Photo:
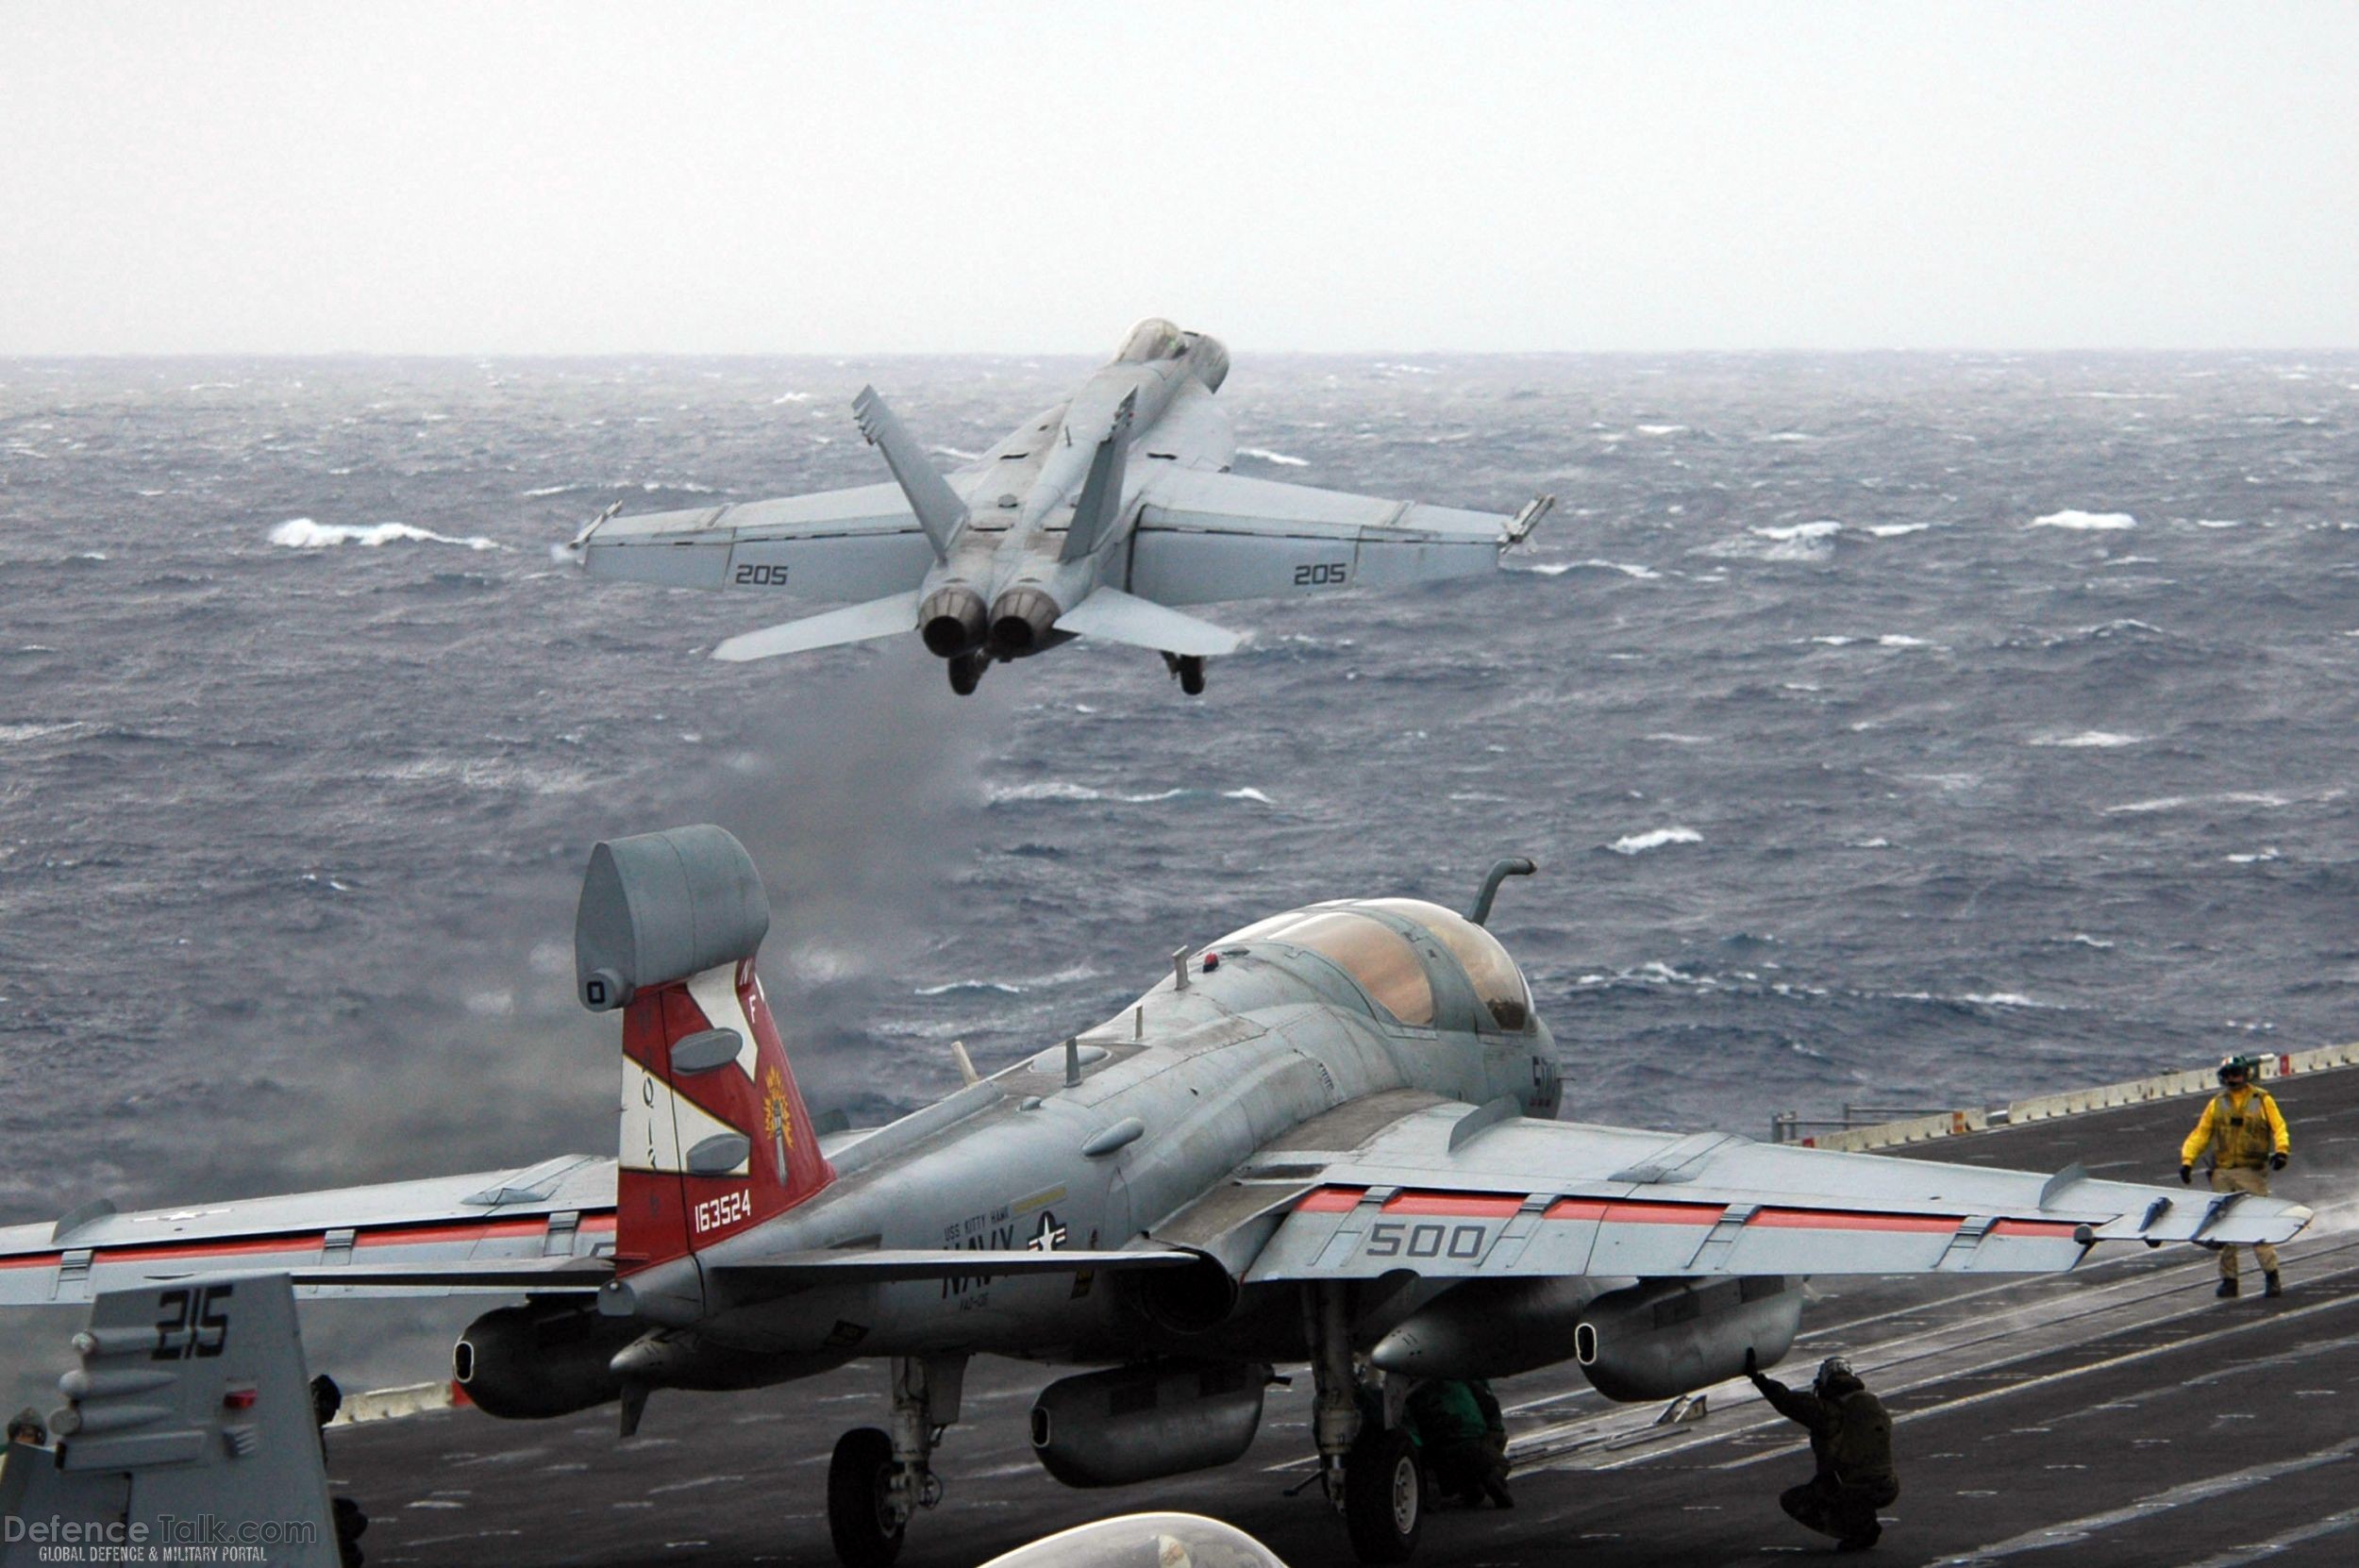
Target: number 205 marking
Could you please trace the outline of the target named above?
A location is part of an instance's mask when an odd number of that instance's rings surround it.
[[[1413,1224],[1401,1221],[1379,1221],[1369,1226],[1364,1251],[1371,1258],[1406,1257],[1415,1259],[1446,1257],[1467,1261],[1481,1257],[1488,1235],[1488,1227],[1481,1223],[1447,1226],[1431,1222]]]
[[[1347,565],[1343,562],[1320,562],[1300,565],[1296,568],[1292,578],[1294,586],[1313,586],[1340,585],[1347,581]]]
[[[183,1288],[165,1291],[158,1297],[157,1343],[150,1359],[159,1360],[219,1357],[225,1349],[229,1324],[221,1307],[234,1293],[234,1285],[223,1284],[201,1289]]]
[[[763,563],[742,563],[736,566],[732,580],[736,585],[767,586],[784,586],[788,583],[790,568],[784,564]]]

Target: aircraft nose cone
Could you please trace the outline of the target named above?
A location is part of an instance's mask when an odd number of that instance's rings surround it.
[[[984,643],[987,634],[987,610],[979,595],[964,586],[947,586],[935,590],[921,605],[918,617],[922,638],[929,651],[942,658],[952,658],[974,651]]]
[[[990,649],[995,657],[1003,659],[1024,657],[1046,646],[1062,608],[1039,588],[1020,587],[1004,592],[991,608]]]

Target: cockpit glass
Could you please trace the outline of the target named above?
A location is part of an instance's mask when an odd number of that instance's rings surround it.
[[[1144,363],[1178,358],[1186,351],[1185,336],[1174,323],[1163,318],[1150,318],[1141,322],[1132,328],[1115,358],[1117,363]]]
[[[1230,1525],[1198,1516],[1171,1513],[1124,1515],[1063,1531],[991,1560],[983,1568],[1286,1568],[1281,1560],[1252,1537]]]
[[[1467,975],[1477,996],[1500,1029],[1521,1032],[1532,1018],[1529,987],[1518,966],[1490,932],[1445,908],[1419,900],[1392,898],[1367,901],[1365,906],[1399,916],[1425,927],[1451,953]]]
[[[1255,941],[1274,941],[1315,952],[1342,967],[1373,1000],[1402,1024],[1430,1026],[1435,1014],[1433,995],[1421,958],[1406,938],[1380,922],[1341,909],[1313,909],[1271,917],[1224,938],[1218,945]]]

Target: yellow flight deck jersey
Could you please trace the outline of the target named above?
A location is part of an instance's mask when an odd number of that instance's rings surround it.
[[[2196,1127],[2183,1145],[2181,1164],[2192,1166],[2208,1146],[2215,1148],[2215,1164],[2223,1169],[2258,1168],[2267,1164],[2272,1153],[2290,1155],[2289,1132],[2272,1096],[2254,1085],[2239,1091],[2222,1090],[2210,1100]]]

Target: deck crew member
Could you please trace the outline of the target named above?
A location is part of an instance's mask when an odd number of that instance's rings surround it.
[[[1514,1498],[1507,1485],[1506,1432],[1501,1410],[1487,1382],[1431,1379],[1418,1385],[1407,1401],[1404,1417],[1438,1491],[1450,1499],[1473,1508],[1486,1498],[1499,1508],[1513,1508]]]
[[[2269,1194],[2269,1173],[2285,1169],[2291,1150],[2287,1126],[2272,1096],[2255,1083],[2258,1062],[2249,1056],[2233,1055],[2222,1059],[2217,1074],[2222,1089],[2211,1099],[2182,1149],[2181,1181],[2191,1184],[2194,1165],[2208,1148],[2212,1155],[2211,1184],[2214,1191]],[[2264,1294],[2273,1298],[2283,1293],[2278,1254],[2273,1244],[2257,1243],[2251,1248],[2264,1273]],[[2239,1294],[2239,1261],[2235,1246],[2223,1246],[2218,1250],[2220,1277],[2216,1294],[2224,1298]]]
[[[1876,1510],[1894,1502],[1900,1493],[1892,1459],[1890,1416],[1840,1356],[1821,1362],[1810,1392],[1798,1392],[1760,1373],[1756,1357],[1748,1347],[1744,1371],[1766,1401],[1782,1414],[1808,1428],[1816,1471],[1812,1480],[1785,1491],[1779,1500],[1785,1512],[1808,1528],[1836,1538],[1840,1550],[1864,1550],[1875,1544],[1882,1532]]]

